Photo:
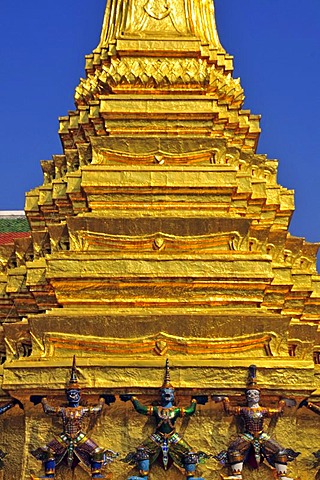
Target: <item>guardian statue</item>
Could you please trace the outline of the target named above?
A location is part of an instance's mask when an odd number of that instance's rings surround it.
[[[45,475],[39,478],[50,479],[55,477],[56,466],[64,462],[73,470],[79,462],[82,462],[91,469],[91,478],[105,478],[101,470],[103,466],[111,462],[118,455],[114,452],[100,447],[82,431],[82,423],[84,418],[91,415],[98,415],[102,410],[104,404],[114,402],[114,396],[101,396],[97,405],[89,407],[80,405],[81,397],[81,390],[77,380],[76,364],[74,356],[70,380],[66,389],[66,394],[68,405],[56,407],[49,404],[46,397],[32,396],[31,399],[35,405],[41,402],[43,409],[46,414],[57,416],[61,418],[63,426],[63,432],[52,440],[45,446],[38,449],[32,452],[33,456],[44,463]],[[40,477],[31,477],[35,480]]]
[[[130,454],[126,457],[125,461],[136,464],[139,471],[139,476],[132,476],[127,480],[147,480],[149,475],[150,466],[158,460],[165,471],[174,463],[185,470],[186,478],[190,480],[205,480],[201,477],[195,477],[196,465],[208,457],[204,452],[195,452],[189,444],[176,432],[175,425],[177,419],[186,416],[190,416],[195,413],[197,403],[204,404],[207,402],[207,397],[203,396],[193,397],[191,404],[187,407],[181,408],[174,405],[175,396],[173,387],[170,382],[169,363],[167,359],[164,382],[160,390],[160,404],[155,406],[152,405],[146,406],[140,403],[136,397],[132,395],[120,395],[121,400],[126,401],[131,400],[134,408],[139,414],[151,416],[155,419],[156,427],[154,432],[138,446],[136,452]]]
[[[231,406],[228,397],[213,397],[215,401],[222,401],[226,414],[238,416],[242,419],[244,427],[243,431],[235,441],[231,442],[227,450],[220,452],[215,458],[219,460],[223,465],[229,465],[231,469],[231,475],[223,478],[226,479],[241,480],[244,462],[246,462],[254,468],[258,468],[264,459],[275,469],[276,476],[280,480],[294,480],[287,476],[287,463],[295,459],[300,454],[291,449],[285,448],[280,445],[264,431],[264,420],[267,418],[278,417],[283,414],[285,405],[292,406],[292,400],[288,399],[279,401],[277,408],[269,408],[260,406],[260,390],[257,384],[256,377],[256,365],[250,365],[249,372],[248,385],[245,392],[247,406]]]

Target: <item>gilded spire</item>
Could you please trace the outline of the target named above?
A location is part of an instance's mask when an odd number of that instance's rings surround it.
[[[193,49],[198,49],[203,47],[224,52],[219,39],[215,21],[215,13],[213,0],[126,0],[111,0],[107,2],[99,48],[106,48],[109,52],[120,51],[124,48],[129,49],[144,49],[144,41],[149,41],[148,48],[150,52],[167,50],[175,45],[175,49],[191,53]],[[180,45],[178,48],[177,41]]]
[[[216,26],[213,0],[109,0],[106,7],[100,42],[93,54],[86,56],[86,78],[81,80],[75,92],[76,107],[88,105],[90,101],[98,101],[101,95],[118,94],[163,94],[180,93],[193,95],[206,93],[217,98],[220,103],[229,104],[232,110],[241,108],[244,98],[243,91],[238,79],[234,79],[231,75],[233,68],[232,57],[226,53],[220,43]]]

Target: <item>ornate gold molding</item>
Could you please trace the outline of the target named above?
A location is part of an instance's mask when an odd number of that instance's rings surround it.
[[[143,252],[158,251],[162,250],[183,252],[184,251],[201,251],[202,253],[214,251],[219,251],[240,250],[242,237],[237,231],[219,233],[207,235],[189,236],[174,235],[162,232],[157,232],[147,235],[129,236],[131,235],[118,235],[103,233],[78,230],[72,233],[73,247],[81,251],[106,249],[109,251],[124,251]]]
[[[98,356],[102,354],[107,357],[117,355],[121,356],[144,355],[156,354],[161,356],[166,354],[175,355],[196,355],[207,356],[240,355],[245,352],[245,356],[271,356],[276,352],[281,341],[274,332],[269,332],[224,338],[210,338],[184,337],[172,335],[162,332],[151,335],[133,338],[120,338],[110,337],[108,338],[52,332],[46,332],[43,338],[43,342],[45,350],[43,356],[47,357],[58,356],[66,352],[75,352],[80,351],[91,356]]]

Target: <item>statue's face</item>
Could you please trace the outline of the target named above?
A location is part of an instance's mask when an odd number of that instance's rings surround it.
[[[173,403],[174,401],[174,390],[171,388],[162,388],[160,391],[161,405],[165,406],[166,405],[169,403]]]
[[[258,404],[260,400],[260,394],[259,390],[249,390],[246,392],[246,396],[247,402],[249,406],[251,405]]]
[[[70,406],[78,406],[80,402],[81,394],[80,395],[80,390],[76,389],[68,389],[66,392],[67,399]]]

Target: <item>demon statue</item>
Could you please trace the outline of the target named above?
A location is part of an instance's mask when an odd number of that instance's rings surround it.
[[[114,401],[114,397],[109,395],[100,397],[98,405],[90,407],[80,405],[81,395],[81,390],[77,380],[75,357],[74,357],[70,380],[66,389],[66,394],[68,405],[57,407],[50,405],[47,401],[46,397],[32,396],[31,400],[35,405],[41,402],[43,409],[46,414],[58,416],[62,419],[63,428],[63,432],[52,440],[45,446],[31,452],[37,459],[43,461],[45,470],[45,475],[39,478],[49,479],[55,477],[56,466],[64,462],[73,470],[79,462],[82,462],[91,469],[91,478],[105,478],[101,471],[102,467],[113,460],[117,454],[111,451],[100,447],[82,431],[82,422],[84,418],[90,415],[96,415],[100,413],[105,403],[109,404]],[[35,479],[39,477],[31,477]]]
[[[145,415],[153,416],[156,423],[156,429],[137,449],[135,453],[130,453],[124,461],[136,464],[139,471],[139,476],[132,476],[127,480],[148,480],[150,466],[158,459],[165,471],[174,463],[180,467],[185,471],[186,478],[190,480],[204,480],[200,477],[195,477],[195,471],[198,463],[208,457],[204,452],[195,452],[189,444],[181,438],[175,429],[175,422],[179,417],[190,416],[195,413],[197,403],[204,404],[207,402],[207,397],[203,396],[193,397],[191,404],[185,408],[181,408],[174,406],[174,389],[170,382],[169,363],[167,359],[164,382],[160,390],[160,405],[154,406],[145,406],[138,401],[137,398],[131,395],[120,395],[121,400],[126,401],[130,400],[138,413]]]
[[[16,399],[14,399],[0,407],[0,415],[1,415],[16,405],[19,405],[20,408],[23,409],[23,407],[20,401]],[[6,455],[7,454],[0,449],[0,469],[2,469],[4,465],[2,460]]]
[[[215,458],[219,460],[223,465],[229,465],[231,469],[231,475],[223,478],[228,479],[242,479],[242,473],[244,461],[254,468],[258,468],[260,463],[265,459],[275,470],[276,477],[280,480],[294,480],[287,476],[287,463],[295,459],[300,454],[291,449],[283,448],[264,431],[264,419],[283,415],[285,405],[293,406],[294,402],[288,399],[279,401],[277,408],[269,408],[260,406],[260,390],[256,381],[256,366],[252,364],[249,368],[248,384],[245,393],[247,406],[231,406],[228,397],[212,397],[216,401],[223,401],[224,409],[228,415],[240,416],[244,426],[244,431],[230,444],[228,449],[219,453]]]

